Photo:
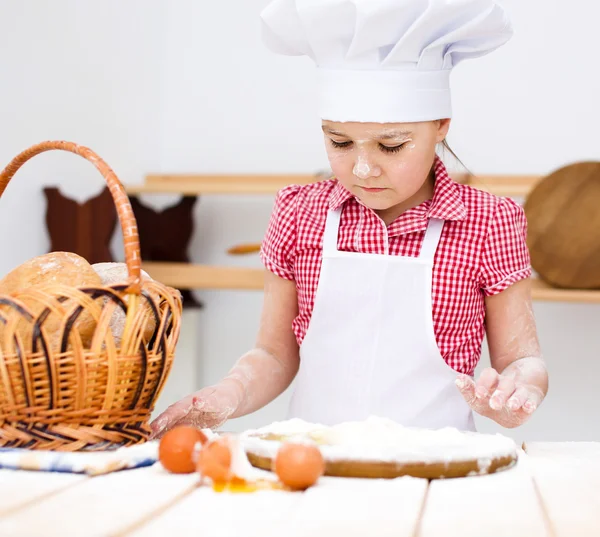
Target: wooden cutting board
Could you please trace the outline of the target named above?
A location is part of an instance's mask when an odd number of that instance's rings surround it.
[[[332,477],[390,479],[407,476],[418,478],[433,479],[462,478],[471,476],[491,474],[512,468],[517,462],[518,455],[510,455],[487,459],[483,462],[477,459],[466,461],[422,462],[405,462],[345,460],[325,460],[325,475]],[[256,454],[251,451],[247,451],[248,460],[254,467],[271,472],[273,468],[273,458]]]
[[[581,162],[564,167],[542,179],[531,191],[523,205],[528,221],[528,245],[530,250],[532,267],[544,281],[556,287],[579,289],[593,289],[600,288],[600,162]]]
[[[456,478],[494,473],[514,467],[518,459],[518,450],[514,441],[504,436],[475,433],[462,433],[454,429],[429,430],[403,427],[390,421],[374,417],[359,423],[344,423],[330,427],[315,425],[316,429],[310,430],[311,424],[297,420],[272,424],[258,431],[248,431],[241,436],[241,442],[249,462],[255,467],[268,471],[273,469],[275,459],[282,446],[289,442],[310,443],[318,447],[325,462],[325,476],[337,477],[383,479],[406,476],[430,479]],[[292,433],[290,427],[310,427],[302,432]]]

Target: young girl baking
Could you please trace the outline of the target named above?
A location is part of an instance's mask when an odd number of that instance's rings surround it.
[[[523,209],[514,202],[453,182],[435,149],[445,142],[452,116],[449,83],[450,71],[462,60],[482,56],[504,44],[512,33],[504,11],[492,0],[275,0],[263,13],[264,36],[269,47],[277,53],[309,56],[317,64],[323,137],[334,178],[305,186],[289,186],[278,193],[260,255],[267,270],[261,323],[255,347],[242,356],[223,380],[173,404],[151,424],[156,437],[179,423],[216,428],[229,419],[252,413],[275,399],[296,380],[288,417],[326,424],[365,419],[371,415],[386,417],[408,426],[474,430],[473,411],[509,428],[523,424],[543,401],[549,382],[540,351],[532,312],[529,277],[531,273]],[[473,379],[486,333],[492,366]]]

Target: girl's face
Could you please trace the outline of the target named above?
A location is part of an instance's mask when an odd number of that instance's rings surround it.
[[[450,119],[436,121],[412,123],[367,123],[322,121],[322,125],[330,164],[334,175],[344,187],[357,197],[363,204],[379,213],[403,206],[413,198],[417,204],[428,198],[418,199],[425,189],[429,192],[431,185],[428,179],[434,159],[436,145],[444,140],[449,129]]]

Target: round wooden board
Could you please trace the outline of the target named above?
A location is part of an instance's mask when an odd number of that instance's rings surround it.
[[[528,223],[528,235],[527,242],[530,250],[532,267],[544,281],[556,287],[576,289],[593,289],[600,288],[600,162],[581,162],[561,168],[540,181],[528,195],[524,205]]]
[[[390,479],[405,476],[430,479],[456,478],[495,473],[510,468],[516,464],[518,457],[515,453],[515,456],[507,456],[487,460],[483,467],[477,460],[442,463],[405,463],[340,460],[336,461],[326,461],[325,475],[333,477],[350,477],[357,478]],[[247,456],[250,463],[255,467],[263,470],[272,471],[272,459],[247,451]]]

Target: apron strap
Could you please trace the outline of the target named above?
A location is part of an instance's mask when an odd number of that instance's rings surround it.
[[[341,208],[334,210],[329,210],[327,215],[323,243],[323,253],[330,253],[338,251],[337,245],[338,241],[338,232],[341,215]]]
[[[444,224],[444,220],[433,218],[429,220],[422,246],[419,258],[433,262],[434,257],[438,246]]]

